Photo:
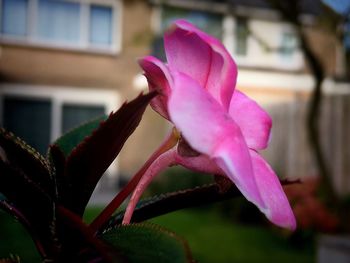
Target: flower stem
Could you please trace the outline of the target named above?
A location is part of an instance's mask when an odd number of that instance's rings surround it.
[[[149,167],[149,169],[147,169],[137,185],[131,197],[125,212],[124,218],[122,224],[129,224],[134,210],[143,193],[147,187],[151,182],[155,176],[168,167],[175,164],[175,160],[174,156],[176,153],[176,149],[171,149],[158,157]]]
[[[152,163],[162,154],[175,146],[178,140],[179,136],[177,131],[174,127],[170,134],[157,150],[156,150],[146,162],[127,184],[115,197],[99,215],[95,219],[90,225],[91,229],[96,232],[104,225],[105,225],[114,212],[123,202],[135,188],[142,177]]]

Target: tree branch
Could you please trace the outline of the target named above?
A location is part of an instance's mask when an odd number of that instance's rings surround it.
[[[302,0],[291,0],[285,1],[271,0],[267,0],[272,6],[280,12],[285,20],[295,26],[300,42],[300,47],[309,66],[315,80],[315,85],[309,102],[306,120],[307,133],[311,149],[315,158],[321,178],[321,189],[324,190],[332,204],[335,204],[338,199],[334,190],[331,178],[331,174],[323,154],[320,140],[319,123],[322,99],[322,83],[325,76],[324,69],[321,62],[311,47],[308,41],[302,25],[299,21],[299,18],[301,14],[300,4]]]

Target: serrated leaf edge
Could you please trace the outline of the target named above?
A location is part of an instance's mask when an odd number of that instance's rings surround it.
[[[52,176],[51,171],[51,167],[47,159],[38,152],[38,151],[28,144],[22,139],[11,132],[1,127],[0,129],[0,133],[4,135],[5,138],[10,140],[12,141],[22,149],[30,154],[44,166],[51,176]]]
[[[143,228],[147,228],[153,230],[160,231],[170,237],[175,239],[182,244],[185,250],[186,259],[190,262],[194,262],[187,240],[181,236],[180,236],[175,232],[168,229],[162,226],[152,223],[147,222],[144,222],[140,223],[133,223],[125,225],[116,225],[115,227],[111,228],[106,232],[105,232],[101,235],[102,237],[110,231],[117,229],[128,228],[137,228],[135,227]]]

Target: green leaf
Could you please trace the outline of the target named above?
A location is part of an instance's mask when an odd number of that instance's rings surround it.
[[[21,223],[28,232],[30,235],[38,250],[42,256],[43,258],[47,258],[47,254],[45,248],[48,242],[48,241],[44,239],[40,240],[40,234],[38,230],[34,228],[24,215],[12,204],[5,200],[0,200],[0,209],[1,209],[9,214],[14,217],[17,221]],[[45,225],[42,225],[42,228],[45,228]]]
[[[134,224],[122,226],[119,226],[103,234],[102,237],[106,242],[117,248],[119,252],[131,263],[155,263],[153,262],[162,263],[177,263],[194,262],[191,255],[186,241],[178,236],[174,233],[156,225],[143,223],[141,224]]]
[[[48,158],[51,165],[52,172],[55,176],[55,181],[58,195],[58,199],[61,203],[65,204],[69,203],[72,198],[69,187],[70,182],[65,173],[66,159],[79,144],[84,141],[85,138],[92,134],[93,131],[98,128],[101,123],[109,117],[106,114],[95,119],[89,121],[69,131],[56,140],[53,144],[49,146],[48,154]]]
[[[56,140],[53,144],[57,146],[63,153],[66,157],[71,153],[73,149],[95,130],[100,124],[100,123],[104,121],[109,117],[106,115],[104,115],[97,118],[87,122],[69,131]]]
[[[77,146],[67,158],[66,164],[65,175],[71,188],[70,190],[71,196],[70,200],[64,205],[79,215],[82,215],[94,189],[97,183],[103,174],[117,156],[128,138],[134,131],[138,125],[146,108],[150,101],[157,93],[153,92],[145,95],[141,95],[127,104],[126,102],[116,113],[111,113],[108,119],[100,124],[100,125],[93,133]]]

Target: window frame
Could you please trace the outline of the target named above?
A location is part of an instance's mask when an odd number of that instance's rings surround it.
[[[302,71],[305,67],[305,62],[301,51],[297,48],[292,56],[290,61],[285,61],[279,52],[274,52],[270,59],[271,63],[265,65],[264,61],[256,61],[254,54],[256,50],[256,40],[248,34],[246,41],[247,41],[246,54],[244,55],[237,54],[236,50],[237,40],[235,36],[235,32],[237,24],[237,17],[242,17],[246,18],[248,28],[249,32],[255,24],[259,21],[271,23],[276,26],[276,34],[280,34],[280,30],[291,30],[291,25],[281,20],[274,16],[275,12],[267,13],[263,16],[257,14],[264,12],[264,11],[257,8],[252,11],[257,12],[256,17],[248,12],[245,12],[238,7],[236,11],[232,13],[224,11],[219,4],[211,6],[204,3],[200,8],[198,6],[197,10],[208,12],[220,13],[223,17],[222,22],[222,41],[228,51],[233,57],[239,66],[253,69],[257,68],[265,70],[273,70],[291,72],[297,72]],[[169,1],[165,3],[162,1],[151,1],[155,3],[152,8],[151,19],[151,28],[157,37],[158,36],[162,35],[162,13],[165,6],[169,8],[170,7],[188,9],[192,10],[196,8],[191,4],[185,2]],[[280,43],[273,43],[273,48]],[[246,11],[250,11],[249,7]]]
[[[0,86],[0,125],[3,125],[3,100],[5,96],[19,97],[24,98],[40,100],[48,100],[52,103],[51,114],[51,128],[50,141],[52,142],[62,134],[62,121],[63,105],[66,104],[82,105],[87,106],[104,106],[106,115],[115,110],[120,106],[121,98],[117,91],[109,90],[104,90],[96,88],[86,89],[74,87],[58,86],[53,87],[49,86],[34,85],[1,83]]]
[[[236,51],[237,39],[234,34],[228,32],[236,32],[237,20],[237,16],[228,15],[225,25],[227,29],[224,30],[227,34],[224,42],[230,53],[240,67],[253,68],[251,69],[257,68],[269,70],[273,70],[291,72],[300,72],[305,66],[303,56],[297,45],[295,49],[288,60],[283,57],[280,51],[282,35],[285,32],[295,34],[291,25],[283,21],[261,20],[247,17],[247,25],[249,31],[260,32],[256,30],[256,25],[261,22],[265,22],[265,26],[273,26],[275,35],[271,48],[275,48],[276,50],[269,53],[267,52],[269,63],[266,63],[266,59],[262,58],[257,59],[256,55],[264,55],[264,53],[259,52],[262,48],[252,36],[248,35],[247,40],[247,51],[245,55],[239,54]],[[264,37],[261,39],[265,40],[267,38]],[[260,37],[259,33],[257,37]]]
[[[295,32],[293,32],[293,30],[288,28],[284,28],[284,29],[280,34],[280,56],[282,61],[286,62],[286,63],[291,61],[293,59],[294,53],[295,52],[299,49],[299,45],[297,37]],[[291,43],[287,43],[285,42],[286,38],[289,38],[289,41],[292,41],[292,45]]]
[[[242,17],[236,16],[235,19],[235,26],[234,30],[235,40],[235,47],[234,54],[238,56],[239,57],[246,57],[249,53],[249,21],[247,17]],[[242,42],[244,46],[243,47],[239,44],[242,44]]]
[[[120,53],[122,40],[122,0],[63,0],[61,1],[79,3],[81,15],[80,18],[80,38],[78,42],[74,43],[52,41],[43,39],[36,35],[39,4],[39,0],[28,0],[28,9],[27,34],[23,36],[17,36],[5,34],[0,31],[0,43],[7,44],[13,44],[23,46],[27,46],[43,48],[51,48],[53,49],[96,53],[109,54],[113,55]],[[93,5],[104,6],[112,8],[111,43],[110,45],[100,45],[91,43],[89,34],[90,30],[90,6]],[[2,18],[0,12],[0,28],[2,28]],[[2,8],[3,0],[0,0],[0,11]]]
[[[62,122],[63,104],[88,105],[96,105],[105,107],[105,114],[109,114],[111,112],[116,110],[120,107],[122,102],[120,93],[118,91],[95,88],[86,89],[82,88],[67,86],[56,86],[34,85],[24,84],[4,83],[0,83],[0,126],[3,126],[3,117],[4,97],[8,96],[25,98],[39,100],[48,100],[52,103],[51,112],[51,121],[50,142],[52,142],[60,136],[62,135]],[[107,176],[113,180],[117,180],[119,175],[119,163],[117,157],[112,163],[108,169]]]

